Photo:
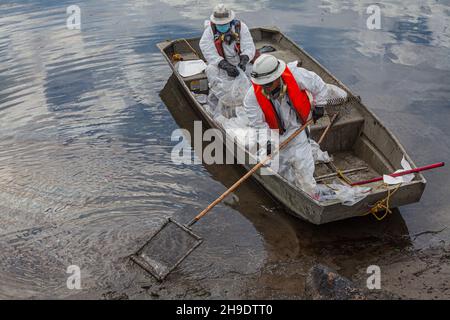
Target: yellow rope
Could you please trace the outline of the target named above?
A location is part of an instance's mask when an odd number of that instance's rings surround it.
[[[398,184],[396,188],[393,190],[389,189],[389,186],[383,184],[382,186],[386,186],[388,189],[388,194],[385,198],[380,200],[372,206],[370,210],[366,213],[362,215],[364,216],[370,214],[371,214],[379,221],[383,220],[388,214],[393,213],[390,209],[390,202],[391,198],[399,189],[401,185],[402,184]],[[377,213],[384,210],[384,215],[380,217]]]
[[[339,178],[344,181],[344,182],[350,186],[351,186],[352,182],[347,176],[345,176],[344,172],[341,170],[336,168],[335,170],[338,177]],[[337,190],[333,188],[326,183],[325,182],[321,182],[325,185],[331,189],[335,191]]]
[[[374,204],[368,212],[362,215],[365,216],[371,214],[379,221],[383,220],[388,214],[392,213],[390,206],[390,201],[392,196],[397,192],[401,185],[401,183],[397,185],[394,190],[389,189],[389,185],[384,183],[374,188],[376,189],[385,187],[387,188],[388,194],[385,198],[380,200]],[[349,185],[351,186],[352,182],[343,172],[342,170],[336,168],[336,172],[339,178]],[[380,217],[377,213],[384,210],[384,214]],[[331,187],[332,186],[327,185],[329,184],[323,183],[332,190],[336,190]]]
[[[336,169],[336,173],[338,174],[339,178],[340,178],[346,183],[351,186],[352,182],[348,177],[346,177],[342,170],[338,169]]]

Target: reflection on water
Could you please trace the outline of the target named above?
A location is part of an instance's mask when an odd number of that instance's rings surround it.
[[[66,8],[72,1],[29,1],[5,0],[0,5],[0,284],[0,297],[61,297],[79,294],[66,289],[67,267],[73,263],[81,267],[83,292],[97,297],[109,290],[139,287],[138,281],[149,281],[127,259],[157,228],[165,216],[174,216],[181,221],[188,221],[242,174],[242,169],[217,166],[176,166],[170,160],[172,130],[189,126],[194,116],[188,116],[187,106],[173,88],[173,78],[162,92],[163,103],[158,95],[170,76],[170,70],[154,45],[164,39],[198,36],[214,2],[182,1],[78,1],[82,15],[82,31],[65,28]],[[231,3],[250,26],[277,25],[316,57],[341,79],[352,87],[398,136],[418,164],[441,161],[449,156],[449,76],[450,70],[449,10],[447,2],[399,1],[382,4],[383,30],[372,31],[365,29],[366,1],[307,1],[295,2],[262,0]],[[195,228],[207,241],[173,275],[172,281],[180,284],[183,279],[228,279],[233,284],[233,275],[252,275],[284,261],[300,263],[304,270],[316,260],[325,260],[341,268],[349,275],[368,258],[362,242],[374,248],[428,246],[419,238],[413,244],[399,240],[409,233],[448,224],[446,193],[447,171],[427,174],[430,185],[421,203],[404,208],[381,225],[364,218],[317,228],[289,217],[254,182],[247,183],[237,192],[240,202],[236,210],[221,204]],[[250,280],[234,291],[227,283],[216,293],[220,297],[229,288],[238,298],[253,286],[261,287],[275,278],[265,275],[257,280]],[[346,252],[334,253],[344,247]]]

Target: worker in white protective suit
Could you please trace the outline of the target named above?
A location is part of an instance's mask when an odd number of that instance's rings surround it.
[[[244,97],[251,84],[245,72],[249,75],[251,71],[250,61],[252,61],[256,52],[254,42],[249,30],[246,24],[235,18],[235,12],[223,4],[219,4],[214,9],[209,21],[206,21],[204,31],[199,44],[202,53],[208,64],[206,72],[210,89],[209,105],[216,105],[222,103],[233,108],[241,104]],[[226,106],[218,106],[222,108],[226,108]]]
[[[267,129],[278,130],[281,143],[311,118],[316,120],[323,116],[323,108],[315,107],[315,102],[322,103],[327,99],[339,97],[346,97],[347,93],[343,90],[335,86],[326,83],[316,74],[303,68],[297,67],[297,62],[288,64],[268,54],[262,54],[254,63],[251,78],[253,85],[248,91],[243,103],[250,126],[259,129]],[[279,173],[288,180],[296,185],[309,194],[315,196],[316,184],[313,176],[315,168],[311,145],[308,137],[310,132],[305,130],[293,140],[279,154]]]

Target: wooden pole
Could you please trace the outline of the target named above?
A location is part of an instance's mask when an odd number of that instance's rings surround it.
[[[328,133],[328,132],[336,120],[339,114],[339,112],[338,112],[330,119],[330,123],[329,124],[324,131],[321,136],[317,143],[318,143],[320,147],[320,145]]]

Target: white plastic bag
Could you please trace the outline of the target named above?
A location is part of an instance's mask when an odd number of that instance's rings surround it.
[[[383,182],[387,184],[392,185],[404,183],[408,183],[414,179],[414,174],[410,174],[406,175],[397,177],[392,177],[389,175],[383,175]],[[403,169],[395,171],[395,173],[397,173],[408,170],[411,170],[412,168],[408,161],[406,160],[404,156],[403,157],[401,161],[401,165]]]
[[[344,205],[348,206],[352,206],[365,198],[371,190],[371,188],[354,186],[354,187],[336,182],[327,185],[319,184],[318,183],[316,191],[316,198],[320,201],[338,200]]]
[[[208,96],[205,94],[195,94],[194,92],[194,96],[197,101],[198,102],[202,105],[206,104],[208,101]]]
[[[223,79],[223,88],[227,93],[219,99],[222,103],[228,106],[242,106],[244,98],[247,92],[251,85],[250,81],[242,70],[238,68],[239,72],[239,76],[233,79],[227,78],[229,79]]]
[[[316,163],[319,162],[328,163],[332,161],[332,159],[328,152],[324,151],[321,150],[319,145],[318,144],[318,143],[311,139],[309,139],[309,141],[311,145],[312,152],[314,160]]]
[[[238,68],[240,74],[235,78],[229,77],[225,71],[213,65],[209,65],[206,70],[210,91],[209,102],[210,106],[214,109],[216,114],[221,114],[228,118],[234,117],[236,114],[236,108],[242,106],[243,100],[247,92],[251,85],[250,81],[242,70]],[[216,104],[214,106],[210,104]]]

